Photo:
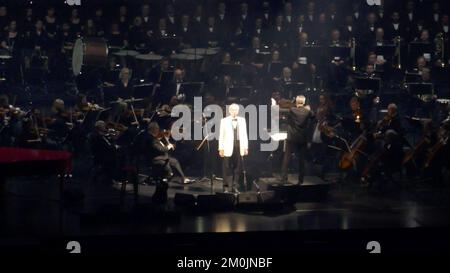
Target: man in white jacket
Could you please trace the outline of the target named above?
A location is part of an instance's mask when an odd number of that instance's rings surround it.
[[[231,184],[231,191],[235,193],[239,193],[237,187],[242,169],[242,157],[248,155],[248,142],[247,127],[245,118],[238,116],[239,112],[239,107],[236,103],[229,106],[229,115],[221,120],[220,126],[219,149],[219,154],[223,159],[223,166],[224,192],[227,192]]]

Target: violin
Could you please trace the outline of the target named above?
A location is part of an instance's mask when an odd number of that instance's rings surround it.
[[[174,148],[175,150],[175,144],[171,143],[170,141],[171,131],[169,130],[160,130],[160,131],[157,137],[159,139],[163,139],[166,143],[167,146],[172,145]]]

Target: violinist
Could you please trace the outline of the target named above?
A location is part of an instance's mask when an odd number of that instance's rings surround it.
[[[47,123],[48,128],[54,132],[54,136],[59,139],[63,139],[67,135],[68,131],[72,128],[73,124],[71,119],[73,118],[71,113],[66,110],[64,101],[61,99],[55,99],[51,109],[52,113],[51,118],[47,120],[48,124]]]
[[[100,173],[104,176],[104,181],[108,184],[112,183],[116,173],[117,161],[117,148],[108,136],[108,132],[105,121],[100,120],[95,123],[95,127],[94,131],[90,137],[90,146],[92,154],[94,158],[94,165],[99,168]]]
[[[312,138],[311,148],[313,157],[313,162],[323,163],[324,161],[328,145],[332,145],[331,144],[333,140],[336,135],[336,128],[338,124],[336,119],[333,113],[333,108],[332,103],[328,96],[321,94],[319,97],[319,104],[316,111],[316,116],[317,122],[316,122]],[[323,166],[325,167],[329,165],[324,163]]]
[[[9,123],[10,116],[9,115],[10,108],[9,104],[9,100],[7,96],[5,95],[1,95],[0,98],[0,146],[9,146],[10,141],[10,137],[7,131],[9,130],[7,130]]]
[[[150,155],[151,159],[153,165],[159,166],[164,168],[165,173],[169,179],[173,178],[174,174],[172,169],[175,169],[181,177],[181,183],[184,184],[192,183],[194,181],[186,177],[178,160],[175,158],[169,155],[169,152],[174,150],[175,146],[169,142],[167,137],[160,129],[159,125],[155,122],[151,122],[148,126],[148,132],[149,136],[147,145],[149,145],[147,151]]]
[[[80,112],[85,113],[90,110],[88,99],[87,101],[87,97],[85,94],[79,93],[81,94],[78,94],[76,102],[74,109],[76,112]]]

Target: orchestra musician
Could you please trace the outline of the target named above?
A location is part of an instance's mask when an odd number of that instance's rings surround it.
[[[166,136],[163,135],[164,132],[161,131],[159,125],[155,122],[151,122],[148,126],[148,132],[149,136],[148,142],[149,148],[149,152],[151,155],[152,164],[154,165],[163,167],[165,171],[168,178],[171,179],[174,177],[173,169],[175,169],[181,177],[181,184],[187,184],[191,183],[195,181],[188,178],[184,173],[179,161],[175,158],[169,155],[169,152],[174,150],[175,146],[168,141]]]
[[[100,172],[104,177],[104,182],[107,184],[112,184],[115,177],[117,173],[117,148],[116,146],[109,137],[108,130],[104,121],[100,120],[95,123],[95,127],[94,131],[90,137],[90,146],[92,154],[94,158],[94,165],[100,168]]]
[[[294,151],[297,155],[299,163],[298,184],[299,186],[303,183],[305,172],[305,161],[307,149],[308,137],[308,130],[311,119],[315,116],[311,110],[309,105],[306,105],[306,98],[301,95],[296,97],[295,102],[295,106],[288,109],[280,109],[280,112],[287,113],[288,115],[288,135],[286,144],[286,148],[283,160],[281,176],[283,184],[287,182],[288,174],[288,169],[291,157]]]
[[[220,125],[219,147],[218,148],[220,157],[223,159],[222,163],[222,167],[224,183],[223,188],[224,192],[229,192],[231,186],[231,193],[239,193],[238,187],[240,175],[243,169],[243,158],[248,155],[248,142],[247,127],[245,118],[238,116],[239,112],[239,106],[233,103],[228,107],[229,115],[221,120]]]
[[[52,115],[46,119],[46,123],[47,127],[50,131],[49,130],[48,140],[54,140],[58,146],[62,144],[68,135],[70,130],[73,128],[72,113],[66,110],[64,101],[61,99],[55,99],[52,106]]]

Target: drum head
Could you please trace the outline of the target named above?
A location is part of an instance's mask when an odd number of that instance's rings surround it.
[[[83,43],[82,39],[77,39],[74,46],[73,50],[72,59],[72,66],[73,74],[76,76],[80,74],[83,63],[84,51],[83,47]]]

